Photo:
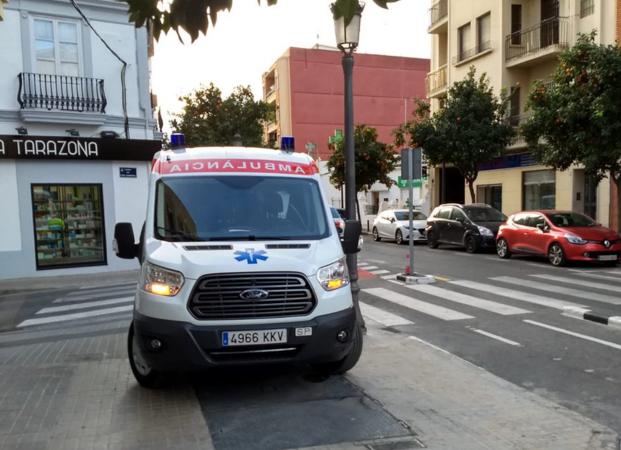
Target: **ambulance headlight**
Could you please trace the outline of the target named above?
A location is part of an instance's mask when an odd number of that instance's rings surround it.
[[[327,266],[320,268],[317,273],[317,279],[323,288],[327,291],[332,291],[340,288],[349,285],[349,279],[347,266],[344,258]]]
[[[184,278],[181,273],[173,270],[162,268],[162,267],[145,262],[142,267],[140,283],[141,288],[145,291],[156,295],[167,296],[175,296],[180,290],[184,282]]]

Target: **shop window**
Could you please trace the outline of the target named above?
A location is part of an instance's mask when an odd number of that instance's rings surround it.
[[[35,67],[37,73],[46,74],[77,76],[80,74],[79,65],[79,30],[77,22],[73,22],[45,19],[33,19],[34,31],[34,43]]]
[[[555,178],[556,174],[554,170],[544,170],[542,171],[531,171],[523,173],[523,209],[529,210],[544,209],[555,209],[555,187],[556,189]]]
[[[33,217],[35,232],[35,244],[37,269],[56,268],[65,266],[102,265],[106,264],[102,185],[98,184],[80,185],[32,185]]]
[[[477,186],[477,202],[487,204],[500,211],[502,211],[502,185],[498,184],[499,185],[481,185]]]

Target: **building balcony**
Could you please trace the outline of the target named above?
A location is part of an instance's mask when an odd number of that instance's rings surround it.
[[[525,113],[517,115],[511,115],[507,117],[507,123],[513,128],[516,133],[511,143],[507,149],[512,150],[523,148],[527,146],[527,144],[523,136],[520,132],[520,128],[523,123],[530,117],[531,113]]]
[[[505,37],[505,59],[507,68],[520,67],[525,67],[543,62],[543,61],[555,58],[563,50],[569,47],[570,35],[570,28],[569,19],[557,17],[556,18],[548,19],[532,27],[510,34]]]
[[[428,28],[428,32],[434,34],[445,33],[447,29],[448,19],[448,0],[439,0],[434,3],[430,9],[430,25]]]
[[[33,109],[53,111],[86,112],[104,114],[107,103],[104,88],[104,80],[91,78],[71,76],[28,73],[20,73],[18,77],[19,81],[19,87],[17,99],[22,110]]]
[[[426,90],[428,98],[432,98],[440,96],[446,92],[448,84],[447,73],[447,66],[446,64],[431,72],[426,76]]]
[[[477,46],[470,49],[464,50],[460,52],[452,58],[452,64],[455,66],[460,66],[480,57],[488,54],[492,52],[493,46],[491,41],[485,41],[483,42],[479,42]]]

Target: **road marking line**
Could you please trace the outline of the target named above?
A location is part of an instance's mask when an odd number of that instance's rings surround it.
[[[448,321],[457,320],[472,319],[474,317],[446,308],[418,300],[414,298],[383,288],[369,288],[362,291],[385,300],[434,317],[439,319]],[[401,283],[394,281],[398,284],[401,285]]]
[[[621,282],[621,277],[617,276],[617,277],[613,276],[601,275],[597,273],[584,271],[583,270],[569,269],[570,271],[579,275],[591,278]]]
[[[370,271],[371,274],[378,275],[382,275],[389,274],[390,272],[389,270],[379,269],[381,270],[376,270]]]
[[[581,286],[589,287],[602,290],[611,291],[617,293],[621,290],[621,287],[608,284],[601,283],[575,279],[575,278],[562,277],[553,275],[541,274],[534,274],[533,277],[566,283],[569,284],[575,284]]]
[[[396,279],[397,275],[398,274],[389,274],[391,275],[386,275],[379,277],[385,280],[392,280]]]
[[[63,297],[55,299],[52,303],[56,304],[61,303],[68,303],[85,301],[92,300],[96,300],[105,299],[106,297],[110,297],[124,295],[134,295],[136,291],[136,288],[128,290],[123,290],[108,292],[101,292],[97,294],[93,294],[71,297]]]
[[[413,290],[418,291],[450,301],[485,310],[502,315],[511,315],[532,313],[531,311],[479,298],[431,285],[407,285],[407,287]]]
[[[17,328],[43,324],[59,322],[72,320],[118,313],[123,312],[128,312],[133,310],[133,305],[125,305],[116,307],[84,312],[63,315],[38,318],[26,320],[17,325]]]
[[[621,305],[621,298],[595,293],[588,291],[565,287],[556,285],[552,285],[535,281],[526,279],[522,279],[508,276],[502,276],[498,277],[492,277],[491,280],[512,284],[557,294],[563,294],[575,297],[578,297],[584,300],[592,300],[617,305]]]
[[[433,275],[436,280],[440,280],[441,281],[446,282],[450,281],[450,278],[436,275]]]
[[[372,263],[381,264],[386,264],[386,261],[373,259],[365,259],[368,261]]]
[[[115,288],[125,288],[134,287],[137,285],[137,281],[133,281],[135,282],[130,282],[111,285],[109,284],[89,285],[81,287],[80,286],[80,290],[87,290],[91,289],[92,290],[106,288],[104,289]]]
[[[621,270],[618,269],[616,270],[605,271],[605,273],[614,274],[620,276],[621,276]]]
[[[583,307],[586,305],[580,305],[575,303],[549,298],[512,289],[509,289],[498,286],[466,280],[455,280],[453,281],[449,281],[449,283],[480,291],[489,293],[514,299],[515,300],[527,302],[562,310],[566,307]]]
[[[362,268],[366,271],[370,271],[376,269],[380,268],[377,266],[365,266]]]
[[[99,306],[105,306],[114,304],[123,303],[133,302],[134,298],[133,296],[129,297],[124,297],[91,302],[76,304],[72,304],[61,306],[52,307],[44,308],[36,312],[36,315],[43,314],[82,309]]]
[[[362,262],[358,262],[358,266],[361,267],[369,266],[370,264],[371,263]]]
[[[519,343],[503,337],[494,334],[483,330],[469,327],[466,327],[469,329],[477,333],[488,337],[502,342],[510,345],[515,346],[521,347],[523,346]]]
[[[360,302],[360,307],[362,312],[364,316],[373,320],[387,327],[397,326],[402,325],[408,325],[413,324],[413,322],[398,315],[389,312],[368,304]]]
[[[621,350],[621,345],[582,334],[573,332],[568,330],[556,327],[542,323],[530,320],[522,320],[526,323],[545,328],[565,334],[583,339]]]

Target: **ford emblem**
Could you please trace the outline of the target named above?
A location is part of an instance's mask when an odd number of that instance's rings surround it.
[[[269,292],[265,290],[261,289],[248,289],[243,291],[239,294],[240,298],[247,300],[258,300],[265,299],[269,296]]]

